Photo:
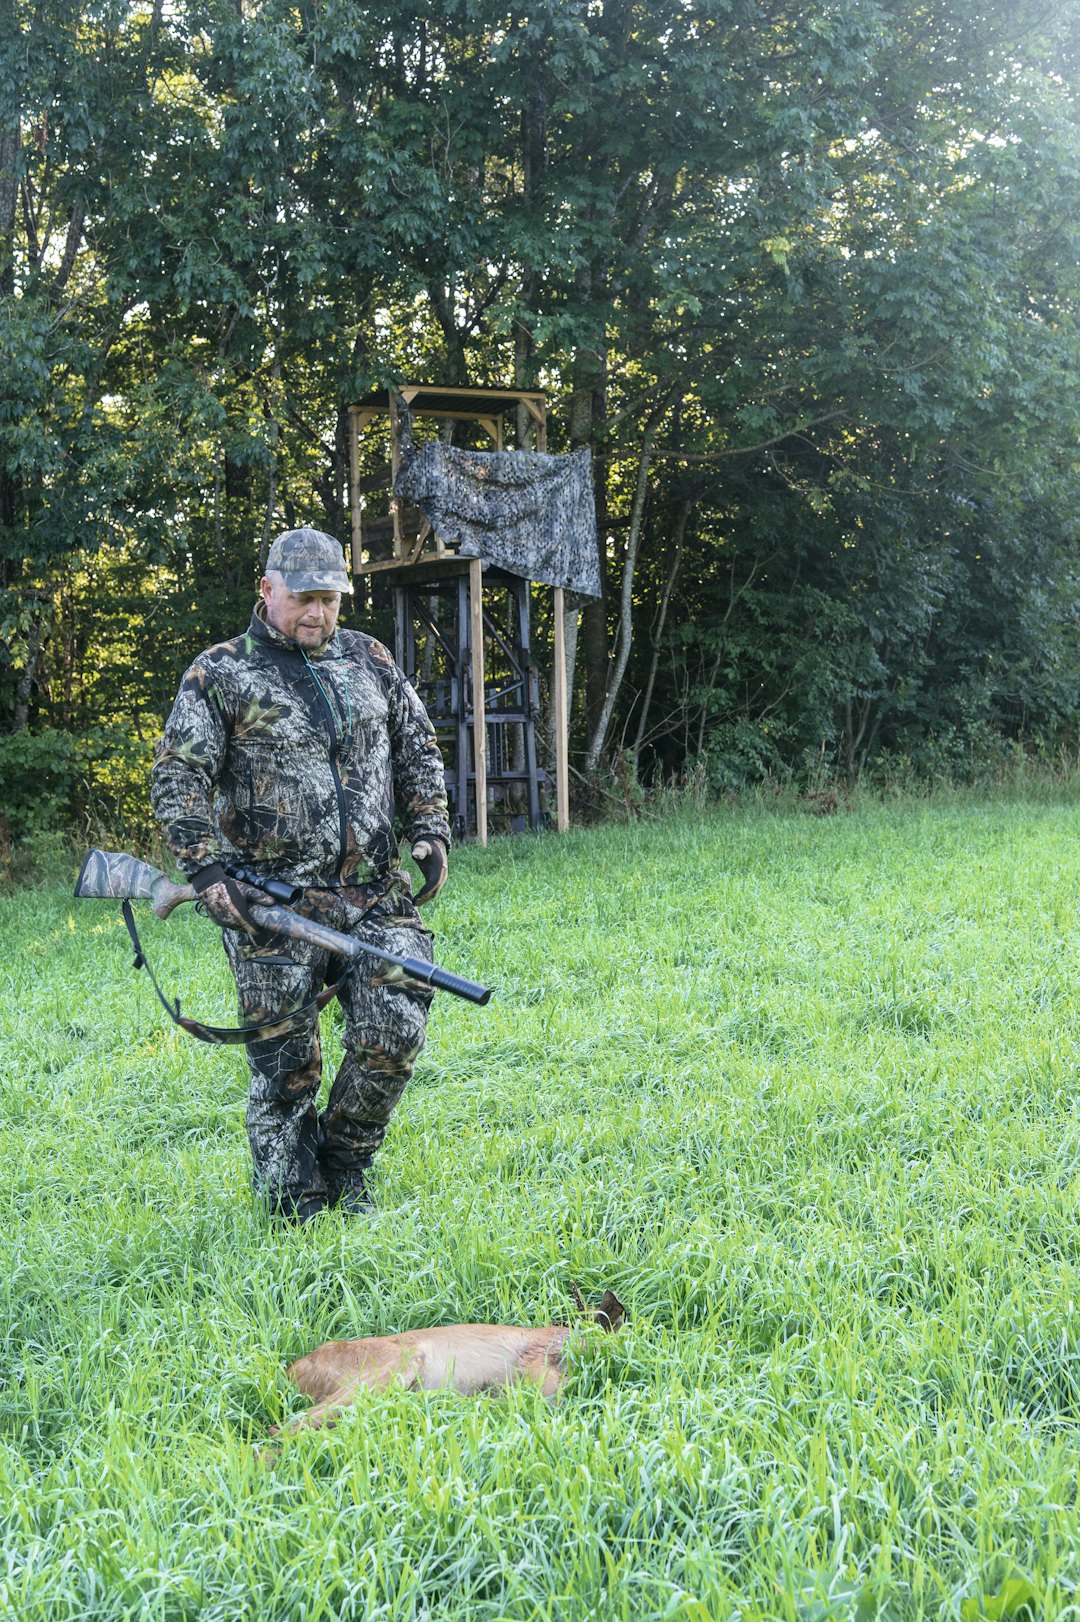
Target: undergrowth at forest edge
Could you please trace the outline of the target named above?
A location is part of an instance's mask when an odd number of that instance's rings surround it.
[[[915,806],[867,806],[829,817],[735,809],[463,850],[431,919],[440,962],[499,988],[487,1010],[439,999],[425,1052],[376,1168],[379,1214],[368,1222],[326,1217],[302,1233],[272,1230],[249,1197],[243,1051],[203,1048],[165,1024],[112,904],[72,902],[69,883],[4,899],[0,1214],[4,1335],[0,1366],[0,1615],[23,1619],[646,1618],[1065,1616],[1080,1589],[1077,965],[1080,810],[1070,803],[954,799]],[[613,1285],[631,1313],[619,1336],[588,1336],[558,1408],[520,1390],[500,1399],[367,1392],[334,1431],[288,1437],[274,1470],[256,1455],[269,1426],[304,1406],[282,1378],[283,1364],[322,1340],[467,1319],[542,1323],[571,1313],[571,1280],[590,1298]],[[143,932],[162,979],[198,1017],[232,1020],[231,986],[214,929],[188,911]],[[332,1064],[338,1027],[324,1017]]]

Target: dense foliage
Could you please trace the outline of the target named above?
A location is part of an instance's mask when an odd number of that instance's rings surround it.
[[[0,750],[14,831],[45,818],[33,791],[39,770],[53,786],[49,807],[84,800],[109,760],[142,761],[190,652],[245,621],[266,541],[284,523],[311,521],[346,535],[346,405],[392,378],[544,386],[552,395],[553,446],[593,448],[609,598],[582,611],[575,684],[575,747],[587,767],[617,755],[643,775],[694,765],[719,787],[771,770],[857,773],[885,757],[945,764],[1018,744],[1069,744],[1080,684],[1076,604],[1080,235],[1079,0],[813,0],[534,0],[432,0],[408,6],[337,0],[12,0],[0,17],[0,484]]]

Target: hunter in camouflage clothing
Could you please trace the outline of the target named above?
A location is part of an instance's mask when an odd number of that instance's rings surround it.
[[[186,673],[155,756],[151,785],[154,810],[178,863],[200,894],[200,905],[222,928],[245,1025],[268,1026],[296,1012],[292,1028],[247,1042],[251,1081],[247,1120],[256,1188],[284,1218],[305,1222],[330,1205],[358,1212],[371,1204],[364,1178],[423,1045],[430,989],[368,959],[346,974],[338,992],[345,1018],[345,1055],[320,1118],[316,1102],[322,1075],[316,998],[346,967],[305,943],[264,939],[247,915],[247,900],[266,898],[228,875],[233,865],[304,887],[299,911],[397,954],[432,960],[431,942],[415,907],[433,898],[445,881],[450,837],[442,762],[434,732],[418,697],[384,647],[365,633],[336,628],[342,593],[352,592],[339,542],[313,529],[279,535],[272,548],[248,632],[201,653]],[[426,882],[416,899],[399,860],[395,810]]]

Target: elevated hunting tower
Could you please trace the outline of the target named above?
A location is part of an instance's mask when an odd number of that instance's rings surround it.
[[[522,423],[535,451],[546,452],[547,399],[537,391],[405,384],[399,390],[372,393],[349,407],[352,573],[365,579],[373,594],[379,585],[393,592],[396,658],[424,701],[443,748],[451,820],[456,837],[488,842],[489,804],[507,812],[511,828],[539,828],[544,822],[540,792],[548,777],[537,756],[538,682],[530,638],[530,579],[479,555],[470,555],[393,490],[411,445],[411,419],[435,419],[445,440],[455,424],[467,424],[466,434],[485,436],[487,450],[503,451],[506,417],[512,412],[515,443]],[[568,826],[568,765],[563,586],[553,586],[554,642],[552,680],[556,824],[560,832]],[[363,437],[374,426],[389,428],[389,466],[373,474],[361,475]],[[372,515],[365,497],[390,491],[389,510]]]

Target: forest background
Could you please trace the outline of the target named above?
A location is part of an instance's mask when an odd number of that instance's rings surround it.
[[[310,522],[347,538],[347,406],[366,391],[399,380],[545,388],[551,399],[550,449],[592,447],[606,599],[572,606],[574,763],[582,777],[610,771],[625,785],[687,776],[716,793],[771,775],[811,784],[891,773],[974,775],[1020,754],[1074,760],[1080,689],[1080,390],[1080,0],[529,0],[359,4],[354,0],[6,0],[0,7],[0,819],[7,839],[87,818],[133,833],[146,818],[146,761],[184,666],[198,648],[245,625],[268,540],[282,526]],[[550,602],[537,594],[538,642],[551,641]]]

